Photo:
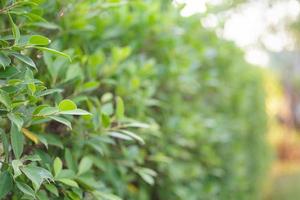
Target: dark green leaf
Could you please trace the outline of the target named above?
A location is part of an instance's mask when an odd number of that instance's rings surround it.
[[[7,171],[0,173],[0,199],[4,198],[12,189],[13,187],[13,179],[9,172]]]
[[[3,79],[9,78],[18,73],[19,72],[15,67],[9,66],[11,67],[4,68],[6,69],[0,68],[0,78]]]
[[[1,140],[2,143],[5,156],[5,161],[8,161],[9,157],[9,143],[7,135],[3,130],[3,129],[0,128]]]
[[[66,119],[58,116],[49,116],[50,118],[56,121],[65,125],[71,129],[72,129],[71,123]]]
[[[27,56],[23,55],[19,53],[12,53],[12,55],[21,61],[30,66],[34,68],[35,69],[37,69],[35,64],[31,58]]]
[[[11,134],[11,142],[13,151],[16,158],[19,159],[23,151],[24,142],[24,138],[23,134],[19,131],[17,126],[13,123],[11,125],[10,136]]]
[[[19,190],[23,192],[23,193],[32,197],[35,197],[35,193],[33,189],[31,187],[24,183],[20,182],[16,182],[16,184]]]
[[[11,107],[11,100],[8,93],[3,90],[0,89],[0,101],[6,108],[10,109]]]
[[[0,52],[0,65],[4,66],[2,67],[4,68],[10,64],[11,62],[10,58],[4,54]]]

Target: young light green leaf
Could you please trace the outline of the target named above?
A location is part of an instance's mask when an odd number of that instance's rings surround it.
[[[54,161],[53,166],[55,176],[57,176],[60,172],[62,169],[62,162],[60,158],[56,157]]]
[[[62,56],[68,58],[70,62],[72,61],[71,57],[67,54],[50,48],[35,46],[37,47],[33,47],[38,49],[40,50],[49,52],[56,55]]]
[[[4,54],[0,52],[0,66],[1,64],[3,68],[4,68],[10,64],[11,63],[11,59],[9,57]]]
[[[25,194],[34,198],[35,198],[35,193],[33,189],[31,187],[24,183],[20,182],[16,182],[17,188]]]
[[[65,125],[71,129],[72,129],[71,123],[66,119],[58,116],[49,116],[50,118],[56,121]]]
[[[75,109],[77,109],[77,105],[71,100],[67,99],[63,100],[59,103],[58,107],[60,112],[61,111],[77,110]]]
[[[9,172],[7,171],[0,173],[0,199],[4,198],[12,189],[13,187],[13,179]]]
[[[27,56],[23,55],[19,53],[13,52],[15,53],[12,53],[13,56],[24,63],[34,68],[35,69],[37,69],[35,64],[31,58]]]
[[[11,141],[12,148],[15,156],[18,160],[23,152],[24,141],[24,137],[22,133],[18,130],[18,127],[14,124],[16,123],[11,123],[11,127],[10,131]]]
[[[84,156],[80,162],[78,169],[78,173],[79,175],[84,173],[88,171],[92,167],[93,163],[93,161],[90,157],[86,156],[85,158]]]
[[[101,116],[101,121],[104,128],[108,128],[109,127],[111,122],[110,121],[110,117],[104,113],[102,113]]]
[[[51,40],[44,36],[40,35],[32,35],[29,40],[29,44],[36,45],[48,45],[51,41]]]
[[[116,116],[119,120],[120,119],[124,117],[124,105],[123,101],[121,97],[117,97],[116,102]]]

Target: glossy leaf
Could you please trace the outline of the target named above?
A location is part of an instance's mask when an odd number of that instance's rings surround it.
[[[47,37],[40,35],[34,35],[30,37],[29,40],[29,44],[38,45],[47,45],[51,42]]]
[[[53,49],[44,47],[34,47],[40,50],[48,52],[53,54],[56,55],[62,56],[68,58],[70,62],[72,60],[70,56],[67,54]]]
[[[19,53],[12,53],[13,56],[17,58],[17,59],[30,66],[34,68],[35,69],[37,69],[35,64],[33,60],[29,57],[21,54]]]
[[[77,108],[76,104],[72,101],[68,99],[64,99],[66,100],[61,101],[58,106],[59,110],[59,111],[63,111],[76,110]]]
[[[69,121],[66,119],[62,117],[56,116],[50,116],[50,118],[56,121],[65,125],[71,129],[72,129],[72,127],[70,121]]]

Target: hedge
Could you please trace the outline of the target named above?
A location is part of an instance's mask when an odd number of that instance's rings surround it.
[[[144,1],[140,0],[124,2],[116,0],[107,1],[84,0],[52,1],[32,0],[1,0],[0,17],[0,57],[1,149],[0,199],[66,199],[70,200],[85,199],[117,200],[121,199],[158,200],[206,200],[259,199],[267,158],[267,146],[265,142],[266,122],[263,83],[259,70],[244,61],[242,51],[233,44],[218,37],[214,32],[203,28],[197,15],[185,18],[180,16],[180,10],[168,1]]]

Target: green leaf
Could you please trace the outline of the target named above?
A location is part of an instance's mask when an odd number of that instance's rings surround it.
[[[11,136],[11,142],[13,151],[16,158],[19,159],[23,151],[24,142],[24,138],[23,134],[19,131],[17,125],[16,127],[15,123],[12,123],[11,126],[10,134]]]
[[[9,19],[12,26],[12,30],[15,41],[15,42],[13,43],[18,44],[18,42],[20,38],[20,33],[19,29],[15,23],[14,22],[10,14],[8,14]]]
[[[122,200],[121,198],[113,194],[100,192],[101,191],[94,191],[92,192],[94,196],[97,200],[103,200],[101,199],[110,200]]]
[[[66,185],[73,187],[79,188],[79,187],[77,183],[78,182],[73,181],[75,180],[64,178],[56,180],[60,182],[61,182]]]
[[[7,134],[3,131],[4,130],[0,128],[1,140],[2,143],[5,156],[5,161],[8,161],[9,159],[9,144]]]
[[[62,162],[60,158],[56,157],[54,161],[53,166],[55,176],[56,176],[61,172],[62,168]]]
[[[133,140],[131,136],[130,138],[129,136],[119,132],[111,131],[113,132],[109,132],[108,135],[115,138],[125,140]]]
[[[46,51],[53,54],[61,56],[68,58],[70,62],[72,61],[71,57],[69,55],[59,51],[49,48],[43,47],[39,47],[37,46],[33,48],[35,48],[40,49],[38,50]]]
[[[58,189],[52,184],[46,184],[44,185],[46,189],[57,197],[59,196]]]
[[[60,93],[64,90],[60,89],[49,89],[42,91],[38,93],[37,91],[36,96],[40,97],[55,93]]]
[[[11,107],[11,100],[8,94],[8,93],[3,90],[0,89],[0,102],[8,109],[12,108]]]
[[[144,140],[139,136],[136,134],[130,131],[126,130],[121,130],[119,131],[125,134],[138,141],[142,144],[145,144]]]
[[[12,161],[12,165],[14,172],[14,176],[13,177],[15,178],[21,175],[23,173],[20,171],[20,167],[24,165],[23,164],[20,160],[14,160]]]
[[[18,115],[17,115],[14,113],[10,113],[7,115],[11,122],[13,122],[17,127],[19,131],[20,131],[22,127],[24,122],[22,118]]]
[[[154,178],[157,174],[156,172],[150,169],[146,168],[139,168],[141,169],[137,169],[136,171],[141,177],[145,182],[151,185],[153,185],[155,181]]]
[[[102,113],[101,116],[101,121],[104,127],[104,128],[108,128],[109,127],[111,122],[110,121],[110,117],[104,113]]]
[[[62,169],[60,173],[55,177],[55,180],[61,179],[65,178],[70,179],[76,178],[76,175],[74,171],[70,169]]]
[[[58,116],[50,116],[48,117],[56,121],[65,125],[71,129],[72,129],[71,123],[66,119]]]
[[[45,116],[57,114],[59,111],[57,108],[53,107],[45,107],[41,109],[38,113],[38,115]]]
[[[34,68],[35,69],[37,69],[35,64],[31,58],[27,56],[23,55],[19,53],[14,52],[13,54],[12,52],[12,55],[21,61],[30,66]]]
[[[46,140],[49,145],[55,146],[62,149],[64,148],[63,144],[59,137],[53,134],[43,134],[43,138]],[[41,135],[39,135],[39,139],[41,140],[41,136],[40,138]]]
[[[7,56],[4,54],[0,52],[0,65],[4,66],[2,67],[4,68],[10,64],[11,63],[11,59]]]
[[[86,156],[85,158],[84,156],[80,162],[78,169],[78,173],[79,175],[84,173],[88,171],[92,167],[93,163],[93,160],[89,157]]]
[[[4,198],[12,189],[13,187],[13,179],[9,172],[7,171],[0,173],[0,199]]]
[[[59,111],[63,111],[76,110],[77,108],[76,104],[71,100],[67,99],[64,100],[63,100],[59,103],[58,107],[59,109]]]
[[[33,189],[31,187],[24,183],[20,182],[16,182],[17,187],[20,191],[29,196],[34,197],[35,197],[35,193]]]
[[[120,119],[124,117],[124,105],[123,101],[121,97],[117,97],[116,102],[116,116],[119,120]]]
[[[68,168],[74,171],[76,171],[77,166],[75,162],[72,154],[70,150],[71,149],[66,148],[64,158],[65,156],[66,163]]]
[[[53,177],[51,173],[47,170],[43,168],[35,166],[29,165],[28,166],[21,168],[21,170],[32,182],[35,188],[35,192],[36,191],[40,188],[40,186],[45,180],[48,181],[53,181]]]
[[[41,161],[41,159],[39,155],[34,154],[32,155],[28,155],[23,157],[22,160],[25,161]]]
[[[30,37],[29,42],[30,44],[37,45],[48,45],[51,41],[51,40],[44,36],[40,35],[34,35]]]
[[[74,110],[63,111],[59,112],[60,114],[71,115],[90,115],[92,114],[84,110],[80,109],[76,109]]]
[[[1,79],[5,79],[10,77],[18,73],[19,72],[16,68],[11,66],[12,67],[8,67],[4,69],[2,68],[0,68],[0,77]]]
[[[138,122],[131,122],[133,123],[124,124],[123,126],[127,128],[149,128],[149,125],[144,123]]]

